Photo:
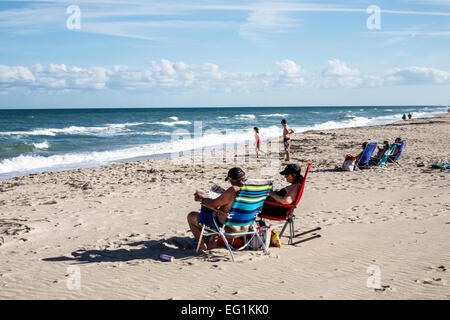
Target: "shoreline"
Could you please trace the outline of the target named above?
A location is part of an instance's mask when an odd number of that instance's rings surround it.
[[[162,154],[156,154],[144,156],[133,157],[115,161],[111,161],[111,163],[96,165],[97,164],[92,165],[88,164],[78,166],[74,165],[74,168],[50,169],[39,172],[33,172],[15,175],[4,178],[0,178],[0,181],[6,181],[12,179],[49,173],[75,171],[96,168],[107,167],[107,166],[124,164],[134,162],[153,160],[165,160],[172,159],[172,153],[164,153]],[[217,152],[225,152],[223,143],[222,145],[212,146],[178,152],[176,152],[185,154],[179,158],[191,157],[192,158],[201,153],[206,154]],[[313,132],[324,132],[343,129],[360,128],[375,128],[381,126],[387,126],[404,122],[404,120],[398,120],[387,124],[360,126],[326,129],[315,129],[296,132],[293,136],[294,140],[296,135],[303,134],[307,134]],[[263,139],[261,148],[264,151],[268,143],[279,142],[282,136]],[[239,143],[235,145],[238,149],[238,154],[242,154],[243,147],[248,152],[247,148],[254,148],[253,144]],[[439,118],[444,116],[448,113],[443,113],[427,117],[410,119],[405,122],[417,120],[435,118]],[[280,153],[282,150],[282,146],[280,146]],[[280,127],[280,133],[282,130]],[[13,172],[9,174],[15,174]]]
[[[428,168],[433,162],[447,162],[450,158],[450,114],[445,114],[438,117],[400,121],[389,125],[304,132],[292,135],[291,160],[302,167],[311,162],[313,166],[308,176],[303,196],[296,211],[296,234],[321,226],[322,237],[293,246],[287,245],[287,238],[282,237],[282,248],[270,247],[270,255],[266,256],[260,251],[243,251],[235,253],[236,263],[232,263],[226,249],[217,249],[197,254],[186,219],[187,213],[199,210],[199,203],[192,200],[195,190],[208,190],[212,183],[228,186],[224,179],[231,163],[182,164],[174,165],[163,159],[146,160],[85,169],[37,174],[0,181],[0,299],[334,299],[449,299],[450,267],[450,171]],[[398,165],[351,172],[337,172],[332,168],[342,164],[345,154],[359,151],[362,141],[392,141],[398,136],[409,139]],[[243,153],[242,167],[250,178],[260,176],[262,163]],[[284,187],[287,183],[278,173],[285,164],[278,162],[273,172],[275,190]],[[367,286],[372,268],[379,268],[381,286],[377,288]],[[79,268],[80,287],[75,289],[69,285],[74,268]],[[175,256],[174,262],[167,263],[158,259],[161,253]],[[270,221],[271,226],[279,231],[283,224]],[[274,296],[273,287],[280,288]]]

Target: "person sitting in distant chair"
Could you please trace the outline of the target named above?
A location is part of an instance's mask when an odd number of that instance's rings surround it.
[[[399,151],[400,147],[399,145],[396,145],[394,150],[393,151],[391,155],[389,155],[389,158],[393,160],[394,160],[396,156]],[[399,137],[395,139],[395,143],[397,143],[401,145],[402,143],[402,139]]]
[[[371,158],[370,161],[373,163],[378,163],[384,155],[387,150],[389,149],[390,145],[388,141],[384,141],[383,143],[383,147],[378,146],[378,152],[376,156]]]
[[[362,145],[362,150],[356,157],[352,155],[348,154],[347,154],[345,158],[347,159],[350,158],[356,158],[356,162],[357,164],[359,160],[364,151],[364,150],[366,147],[368,143],[369,142],[364,142]]]

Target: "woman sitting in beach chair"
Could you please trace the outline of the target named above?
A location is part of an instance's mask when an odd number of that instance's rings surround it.
[[[270,191],[266,201],[275,202],[283,204],[292,204],[296,200],[303,180],[303,176],[301,174],[301,168],[295,164],[288,164],[285,168],[280,174],[284,176],[286,181],[291,184],[283,188],[278,191]]]
[[[294,212],[295,209],[298,205],[303,193],[307,176],[312,166],[309,163],[303,176],[300,169],[297,165],[288,165],[280,174],[285,175],[286,181],[291,184],[277,192],[271,192],[264,203],[260,215],[261,219],[266,219],[278,221],[286,221],[279,235],[280,239],[281,238],[287,226],[289,225],[290,232],[289,237],[289,244],[294,244],[293,239],[296,237],[294,223],[296,218]],[[322,229],[319,227],[318,228],[305,232],[307,233]],[[320,237],[320,235],[315,235],[309,239]]]

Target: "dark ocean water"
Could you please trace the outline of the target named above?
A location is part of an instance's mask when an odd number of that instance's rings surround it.
[[[447,112],[447,107],[434,106],[420,107],[406,106],[400,107],[273,107],[206,108],[86,109],[18,110],[0,110],[0,179],[38,172],[80,168],[112,163],[130,159],[166,155],[172,152],[180,152],[203,147],[219,147],[226,143],[242,144],[254,140],[252,129],[255,125],[260,128],[262,140],[282,135],[280,122],[284,117],[296,132],[314,130],[384,124],[399,120],[404,113],[412,113],[413,117],[428,117],[441,113]],[[197,128],[194,136],[194,124]]]

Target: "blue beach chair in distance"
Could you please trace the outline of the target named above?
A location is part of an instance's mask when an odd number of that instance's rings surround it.
[[[400,144],[398,143],[394,143],[390,145],[389,149],[385,152],[383,156],[378,163],[375,164],[378,166],[382,166],[386,165],[386,161],[387,162],[389,158],[392,154],[394,152],[395,148],[400,147]]]
[[[210,208],[204,205],[201,208],[199,220],[202,225],[202,229],[197,248],[198,253],[203,237],[214,235],[220,235],[230,254],[234,263],[233,250],[243,250],[253,239],[256,235],[266,254],[269,254],[268,249],[265,245],[258,232],[255,220],[257,216],[260,212],[264,202],[270,191],[273,183],[271,179],[248,179],[246,183],[242,186],[236,196],[235,200],[229,213],[224,212],[214,208]],[[236,249],[229,245],[226,237],[235,238],[245,236],[252,236],[242,247]],[[249,226],[248,231],[236,232],[228,232],[226,226]],[[214,212],[221,214],[226,214],[227,218],[224,224],[220,227]]]
[[[388,157],[387,161],[396,163],[398,165],[400,164],[397,161],[401,154],[403,150],[406,145],[406,143],[407,139],[404,139],[398,150],[398,151],[394,157],[390,156]]]
[[[397,160],[400,156],[406,144],[407,139],[404,139],[401,144],[399,143],[393,143],[390,147],[385,153],[381,159],[377,164],[379,166],[384,166],[389,160],[389,162],[393,162],[400,166],[400,165],[397,161]],[[398,152],[394,155],[393,154],[396,148],[398,148]]]
[[[357,164],[356,165],[357,167],[362,166],[368,166],[370,160],[372,155],[375,150],[377,146],[377,142],[371,142],[369,143],[368,143],[363,152]]]

